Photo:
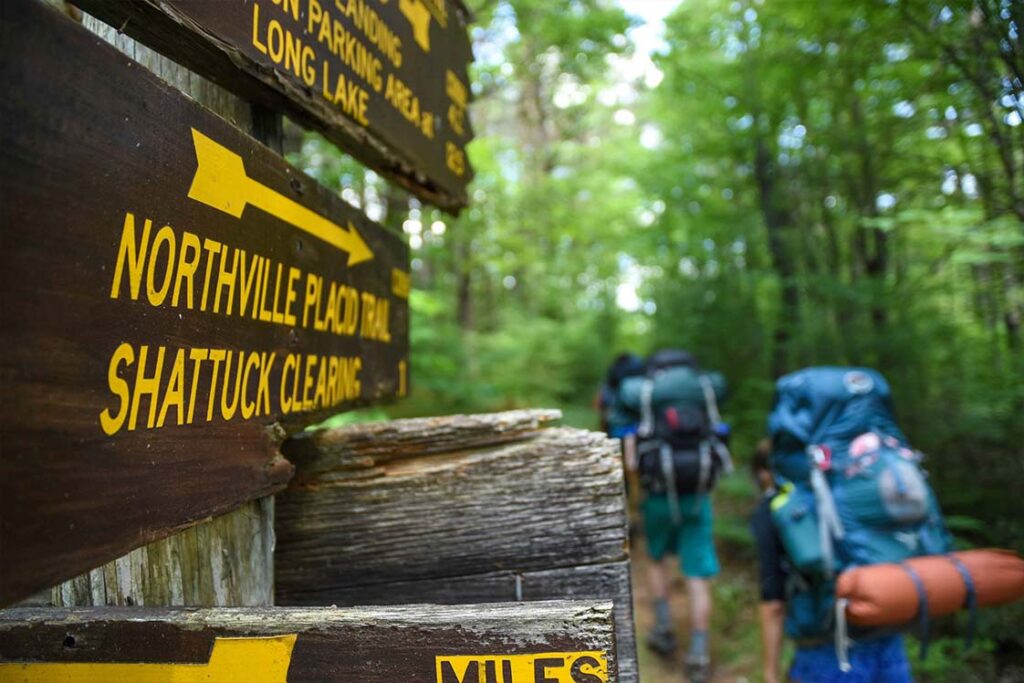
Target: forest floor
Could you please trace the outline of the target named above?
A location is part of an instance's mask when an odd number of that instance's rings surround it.
[[[672,586],[670,602],[679,642],[677,653],[670,659],[655,653],[646,646],[646,637],[653,623],[651,600],[647,588],[646,573],[650,560],[640,548],[635,548],[633,559],[633,591],[640,677],[642,683],[680,683],[684,680],[682,663],[689,639],[688,609],[685,586],[681,577],[677,576]],[[737,643],[713,628],[712,639],[714,674],[713,683],[749,683],[760,680],[758,671],[759,649],[737,648]],[[744,624],[734,623],[730,630],[747,631],[758,628],[749,622],[756,618],[756,613],[742,615]],[[730,574],[737,570],[725,569],[723,583],[731,583]],[[716,626],[722,620],[715,617]]]

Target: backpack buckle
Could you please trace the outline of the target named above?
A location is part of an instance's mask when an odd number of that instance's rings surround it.
[[[828,446],[820,445],[816,445],[808,447],[808,453],[815,466],[821,471],[825,472],[831,470],[832,458],[832,454],[831,450]]]

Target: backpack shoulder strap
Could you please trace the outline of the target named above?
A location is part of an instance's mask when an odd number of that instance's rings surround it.
[[[654,434],[654,418],[653,414],[652,401],[654,386],[654,379],[649,376],[644,379],[640,393],[641,421],[638,427],[638,435],[643,438],[649,437]]]
[[[706,374],[700,374],[698,378],[702,388],[707,412],[712,428],[715,429],[722,423],[721,416],[718,407],[716,394],[710,380]]]
[[[709,377],[705,374],[700,374],[698,378],[701,385],[705,401],[706,410],[711,426],[710,444],[716,455],[725,474],[730,474],[735,470],[728,447],[718,435],[718,427],[723,424],[717,402],[717,398]]]

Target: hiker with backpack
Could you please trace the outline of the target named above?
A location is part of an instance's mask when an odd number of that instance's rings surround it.
[[[761,586],[765,681],[776,681],[783,631],[798,644],[788,680],[804,683],[899,683],[912,680],[902,638],[894,628],[855,628],[847,624],[846,602],[836,599],[836,578],[846,569],[883,563],[901,563],[916,556],[943,554],[950,549],[950,538],[921,464],[922,454],[911,449],[892,416],[889,385],[878,372],[864,368],[818,367],[797,371],[778,380],[774,407],[768,421],[772,445],[760,449],[754,460],[755,475],[765,494],[752,522],[759,558]]]
[[[663,562],[668,554],[677,554],[686,580],[690,606],[691,638],[685,665],[689,680],[699,683],[710,680],[709,630],[712,602],[710,580],[720,572],[712,535],[712,510],[710,494],[720,474],[732,470],[727,444],[728,428],[722,421],[717,407],[725,394],[725,382],[721,374],[702,371],[689,353],[671,348],[651,354],[643,376],[623,380],[621,391],[622,404],[638,418],[637,439],[638,467],[643,493],[641,508],[648,552],[652,559],[648,579],[654,600],[655,625],[648,637],[648,645],[661,655],[671,656],[677,644],[668,601],[670,574]]]
[[[633,353],[625,352],[617,356],[607,371],[605,381],[595,398],[594,405],[599,414],[602,430],[611,438],[620,440],[625,473],[627,502],[630,513],[634,510],[638,495],[638,484],[634,475],[636,458],[636,435],[638,419],[627,409],[623,406],[620,392],[622,382],[629,378],[643,375],[645,366],[643,359]],[[634,532],[633,523],[630,524],[630,535]]]
[[[624,439],[636,433],[637,420],[633,413],[626,409],[621,402],[620,391],[623,380],[643,375],[645,366],[643,359],[633,353],[625,352],[617,356],[607,371],[605,380],[594,401],[594,406],[598,411],[602,430],[612,438]]]

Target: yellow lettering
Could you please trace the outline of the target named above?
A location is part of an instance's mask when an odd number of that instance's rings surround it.
[[[299,21],[300,17],[300,9],[298,0],[284,0],[283,7],[286,13],[290,12],[295,22]]]
[[[296,324],[296,316],[291,312],[292,304],[296,301],[297,295],[295,288],[295,283],[301,276],[301,271],[297,268],[293,267],[289,267],[289,272],[287,282],[287,291],[285,304],[284,321],[284,325],[293,326]]]
[[[133,213],[126,213],[113,279],[111,294],[111,299],[117,299],[120,291],[120,286],[126,260],[128,264],[130,293],[132,301],[138,299],[152,222],[149,218],[145,220],[141,237],[141,243],[137,248],[135,238],[135,219]]]
[[[140,347],[138,367],[135,382],[128,428],[132,432],[136,427],[140,400],[143,395],[150,395],[147,428],[154,428],[157,406],[157,399],[165,351],[163,346],[158,347],[157,358],[155,366],[155,371],[152,377],[147,378],[145,374],[148,346],[144,345]]]
[[[288,354],[285,358],[282,371],[280,387],[280,405],[282,413],[286,415],[291,412],[292,402],[286,391],[287,385],[287,376],[290,368],[295,373],[296,360],[294,354]]]
[[[313,403],[315,408],[325,407],[326,393],[327,364],[323,358],[319,364],[316,387]]]
[[[236,249],[233,256],[232,265],[230,270],[225,270],[225,265],[228,260],[228,251],[226,248],[222,251],[219,265],[219,269],[213,305],[213,312],[218,313],[220,308],[221,294],[223,288],[227,287],[227,303],[225,311],[225,315],[230,315],[233,307],[236,279],[239,269],[240,250]]]
[[[305,368],[302,399],[302,407],[303,411],[310,411],[315,407],[309,397],[309,393],[314,384],[314,380],[311,374],[312,367],[316,364],[318,360],[317,356],[311,355],[305,356]]]
[[[276,269],[276,275],[274,295],[271,313],[272,322],[277,323],[282,323],[284,320],[284,314],[278,311],[278,306],[281,296],[281,284],[283,266],[279,262]]]
[[[147,277],[147,297],[151,305],[156,306],[162,305],[170,288],[173,271],[172,266],[176,249],[176,239],[170,226],[165,225],[158,231],[154,240],[153,249],[148,260]],[[160,252],[160,248],[163,244],[167,244],[167,259],[163,281],[159,288],[155,287],[156,266]]]
[[[269,414],[271,410],[270,405],[270,373],[276,358],[276,353],[271,353],[268,360],[266,352],[260,355],[261,361],[259,378],[257,390],[257,414],[260,413],[259,406],[260,400],[263,399],[263,414]],[[282,386],[285,385],[282,378]]]
[[[332,355],[329,359],[326,396],[325,397],[325,404],[331,406],[336,405],[340,396],[339,392],[337,391],[339,358]]]
[[[306,29],[307,34],[313,34],[313,27],[320,22],[320,20],[323,15],[323,10],[318,0],[308,0],[307,26]]]
[[[108,407],[100,413],[100,423],[102,429],[109,437],[120,430],[124,423],[125,418],[128,412],[130,395],[128,383],[119,376],[118,369],[122,363],[129,367],[134,361],[134,351],[129,343],[121,343],[111,357],[108,369],[108,385],[111,393],[119,399],[119,406],[116,415],[112,415]]]
[[[258,354],[254,352],[249,355],[245,364],[245,368],[242,374],[240,398],[241,408],[241,414],[244,420],[252,417],[256,409],[257,402],[248,403],[248,380],[252,370],[256,369],[259,366],[260,358]],[[238,370],[242,371],[242,365],[240,361]]]
[[[241,385],[244,355],[242,351],[238,351],[238,363],[235,375],[235,384],[233,398],[228,403],[228,390],[230,383],[234,351],[228,349],[225,361],[224,377],[221,394],[221,416],[226,421],[230,421],[233,417],[238,407],[241,390]]]
[[[466,164],[464,151],[451,141],[446,141],[446,163],[448,168],[456,175],[461,177],[465,172],[465,168]]]
[[[224,359],[226,354],[225,349],[211,349],[209,352],[209,359],[213,365],[208,399],[207,422],[211,421],[213,417],[220,365]]]
[[[307,87],[312,87],[315,81],[316,73],[314,62],[316,56],[313,48],[308,45],[304,45],[302,49],[301,66],[303,80]]]
[[[269,259],[263,259],[262,287],[259,304],[259,320],[266,322],[271,322],[272,318],[269,310],[266,309],[266,298],[268,279],[269,281],[270,264]]]
[[[155,427],[160,428],[164,426],[167,413],[172,404],[177,408],[177,423],[180,427],[184,422],[184,349],[179,349],[176,354],[171,374]]]
[[[285,44],[284,31],[280,24],[276,19],[272,19],[268,24],[267,31],[267,53],[275,63],[281,64],[284,54]]]
[[[194,348],[190,350],[189,357],[193,362],[193,369],[189,403],[187,418],[187,423],[192,425],[194,416],[194,411],[201,368],[202,361],[209,357],[209,351],[206,349],[200,349]]]
[[[218,242],[204,237],[203,247],[206,254],[206,266],[204,276],[204,283],[200,309],[205,312],[207,309],[208,295],[211,275],[213,271],[213,264],[214,256],[220,252],[222,244]]]
[[[255,48],[264,54],[267,54],[267,48],[259,40],[258,36],[259,4],[254,1],[253,6],[252,39],[252,43]]]
[[[193,309],[194,303],[194,275],[199,265],[201,249],[201,244],[197,235],[187,231],[183,235],[181,248],[179,255],[175,288],[172,298],[172,306],[178,306],[182,282],[187,279],[188,285],[186,292],[186,305],[189,310]],[[193,255],[190,260],[187,255],[191,249]]]
[[[253,255],[246,275],[245,263],[246,255],[243,250],[236,250],[241,252],[241,263],[239,275],[240,283],[240,306],[239,315],[244,317],[249,305],[250,296],[254,294],[254,284],[257,279],[256,275],[260,271],[256,269],[262,257]],[[252,305],[254,311],[256,306],[254,299]]]

